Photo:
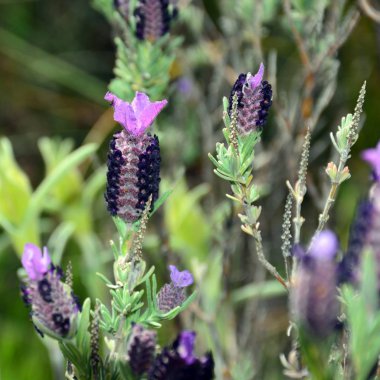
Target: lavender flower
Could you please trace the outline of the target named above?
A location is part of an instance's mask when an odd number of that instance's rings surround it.
[[[29,243],[25,245],[24,252],[22,258],[22,264],[26,271],[28,276],[32,280],[41,280],[47,272],[51,264],[51,260],[46,247],[43,248],[43,252],[42,254],[41,249],[33,244]]]
[[[351,228],[347,251],[339,265],[338,273],[339,277],[339,283],[343,283],[348,282],[355,285],[359,283],[360,262],[361,254],[366,244],[367,244],[371,229],[373,229],[374,222],[376,214],[373,204],[369,201],[362,201],[357,208],[355,219],[351,227]],[[378,218],[380,221],[380,214]]]
[[[171,272],[170,277],[172,283],[166,284],[162,287],[157,295],[157,300],[158,308],[161,312],[166,313],[178,306],[180,306],[186,299],[186,293],[185,288],[193,283],[193,277],[189,271],[180,271],[174,266],[170,264],[169,268]]]
[[[152,136],[146,131],[167,103],[168,101],[150,102],[148,96],[136,91],[136,95],[131,104],[123,101],[111,93],[106,94],[105,99],[111,102],[114,109],[114,119],[125,128],[114,135],[110,143],[108,159],[107,187],[105,197],[111,215],[118,216],[128,223],[136,221],[141,215],[150,196],[152,196],[152,206],[158,196],[160,177],[160,150],[157,136]]]
[[[177,338],[172,345],[172,346],[164,348],[161,353],[157,356],[149,373],[148,380],[211,380],[214,375],[214,362],[211,353],[209,353],[198,359],[194,354],[195,333],[191,331],[183,331]]]
[[[374,179],[376,182],[380,182],[380,140],[375,148],[369,149],[363,151],[361,155],[363,159],[369,163],[372,167],[373,171],[373,175]]]
[[[31,244],[26,244],[22,258],[22,263],[28,275],[28,279],[22,289],[23,293],[23,299],[30,308],[32,320],[36,328],[42,335],[46,334],[57,339],[72,337],[76,331],[76,319],[79,310],[76,299],[71,290],[66,284],[61,281],[62,276],[62,272],[58,269],[51,265],[51,260],[45,247],[43,255],[38,247]]]
[[[252,77],[251,73],[245,74],[240,74],[232,89],[229,100],[229,115],[231,116],[232,105],[235,92],[238,98],[238,130],[241,135],[246,135],[253,131],[260,131],[266,122],[269,109],[272,103],[272,91],[271,86],[267,81],[263,81],[264,70],[264,66],[261,62],[258,72]]]
[[[335,256],[338,246],[337,240],[334,234],[329,231],[323,231],[316,237],[311,251],[309,255],[304,255],[295,276],[290,295],[290,307],[296,321],[310,333],[316,336],[324,337],[330,334],[335,326],[339,309],[339,305],[337,297],[337,265],[335,260]]]
[[[128,350],[129,363],[133,373],[140,376],[147,373],[153,362],[154,358],[156,342],[156,332],[146,329],[140,325],[136,324],[132,327],[132,331],[128,343]]]
[[[172,19],[177,16],[177,7],[169,8],[169,0],[139,0],[139,4],[134,13],[137,20],[136,25],[136,35],[138,39],[154,41],[169,32]]]
[[[368,149],[362,152],[362,158],[371,164],[373,169],[373,175],[375,182],[371,190],[369,200],[362,202],[358,208],[356,217],[351,229],[350,238],[347,251],[339,267],[340,282],[350,282],[355,285],[359,283],[360,279],[360,264],[361,254],[365,248],[371,249],[375,257],[377,273],[377,286],[380,293],[380,200],[380,141],[376,148],[372,149]]]

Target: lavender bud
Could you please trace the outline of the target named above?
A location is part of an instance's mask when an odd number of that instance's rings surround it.
[[[178,306],[180,306],[186,299],[186,294],[184,288],[177,287],[170,283],[171,284],[166,284],[162,287],[157,295],[157,304],[158,308],[161,312],[166,313]]]
[[[136,35],[138,39],[143,40],[155,41],[156,40],[169,32],[171,22],[177,13],[177,8],[175,7],[171,10],[169,7],[169,0],[139,0],[139,4],[134,13],[137,20],[136,25]]]
[[[296,321],[309,332],[316,336],[324,337],[330,334],[335,326],[339,310],[339,304],[337,298],[337,276],[336,263],[333,258],[311,256],[307,256],[301,262],[295,276],[294,282],[290,294],[290,307]]]
[[[150,371],[148,376],[148,380],[167,380],[171,379],[180,380],[209,380],[213,379],[214,373],[214,362],[211,353],[209,353],[198,359],[193,353],[195,340],[195,333],[190,331],[183,331],[177,338],[171,347],[165,347],[162,351],[156,358]]]
[[[156,332],[150,330],[144,329],[141,325],[135,324],[132,328],[131,335],[128,342],[128,350],[129,363],[133,373],[140,376],[147,372],[153,363],[155,351],[156,343]]]
[[[229,100],[229,109],[228,111],[231,118],[231,116],[233,97],[236,92],[238,99],[238,123],[237,127],[240,134],[242,135],[246,135],[253,131],[260,131],[266,122],[269,109],[272,103],[272,91],[271,86],[267,81],[263,81],[264,67],[262,63],[258,71],[253,77],[250,73],[246,74],[240,74],[232,89]]]

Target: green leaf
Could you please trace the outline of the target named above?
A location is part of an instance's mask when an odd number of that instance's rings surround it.
[[[77,330],[76,341],[77,345],[82,353],[83,357],[88,357],[90,352],[90,339],[91,339],[89,331],[90,321],[90,314],[91,302],[88,297],[84,302],[82,308],[79,318],[78,331]]]
[[[55,185],[59,181],[73,168],[77,166],[85,160],[97,150],[97,144],[89,144],[81,147],[66,157],[66,159],[59,164],[57,166],[41,183],[32,196],[24,221],[24,223],[29,223],[30,219],[40,212],[44,207],[48,194]]]

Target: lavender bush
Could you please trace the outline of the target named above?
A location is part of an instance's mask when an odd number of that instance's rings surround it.
[[[21,296],[37,336],[47,348],[56,379],[201,380],[221,379],[246,380],[257,378],[340,379],[377,379],[380,373],[379,247],[380,207],[380,145],[363,151],[361,157],[372,167],[372,187],[358,207],[346,244],[334,222],[333,208],[340,190],[356,173],[350,162],[363,125],[362,115],[366,92],[365,71],[354,111],[341,118],[338,127],[327,135],[325,129],[336,122],[325,117],[324,111],[335,96],[339,62],[337,54],[360,18],[357,9],[344,1],[313,3],[292,0],[263,2],[241,1],[237,7],[232,1],[205,2],[205,7],[223,15],[214,19],[216,49],[198,46],[177,35],[176,22],[196,36],[203,35],[203,14],[196,3],[170,0],[94,0],[94,5],[111,24],[116,50],[114,77],[104,91],[106,131],[90,133],[82,147],[75,149],[69,140],[42,139],[39,143],[47,173],[35,190],[13,156],[11,143],[4,137],[0,142],[0,193],[4,199],[17,199],[17,203],[0,202],[0,223],[13,249],[20,255]],[[265,46],[267,23],[280,15],[283,28],[294,38],[300,62],[287,86],[279,80],[277,53]],[[269,304],[275,296],[283,301],[281,338],[269,360],[262,357],[272,346],[262,339],[263,321],[272,318]],[[198,186],[191,189],[191,178],[180,169],[189,162],[200,166]],[[332,153],[324,167],[324,177],[314,174],[330,148]],[[210,60],[207,75],[196,80],[197,72]],[[79,248],[80,261],[70,252],[74,244]],[[372,15],[371,8],[365,3],[362,10]],[[180,73],[185,61],[188,71]]]

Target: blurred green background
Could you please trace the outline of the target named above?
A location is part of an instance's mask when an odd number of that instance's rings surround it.
[[[88,143],[97,143],[97,154],[78,159],[69,172],[47,191],[37,215],[33,215],[24,230],[11,236],[0,228],[0,379],[54,379],[47,352],[28,320],[27,311],[20,298],[17,271],[20,265],[19,258],[26,234],[37,237],[46,245],[53,230],[60,244],[55,244],[54,253],[58,258],[64,251],[63,263],[73,262],[77,293],[83,297],[86,292],[102,294],[102,284],[93,273],[100,268],[110,268],[111,255],[106,244],[114,232],[102,198],[107,141],[114,128],[112,116],[103,98],[111,79],[115,58],[112,28],[88,1],[44,0],[0,0],[0,136],[9,138],[19,168],[14,166],[9,144],[2,143],[0,153],[1,168],[0,179],[1,213],[15,219],[31,201],[30,194],[70,151]],[[154,221],[146,243],[149,260],[158,265],[164,279],[167,260],[178,255],[187,263],[196,261],[192,268],[209,266],[219,273],[222,265],[215,252],[238,252],[231,261],[235,269],[226,286],[232,288],[265,279],[263,272],[253,275],[246,273],[248,242],[241,237],[229,203],[222,196],[227,191],[214,176],[207,155],[221,135],[221,98],[228,95],[235,76],[241,71],[256,71],[259,62],[249,19],[243,19],[239,9],[232,10],[234,1],[180,1],[183,8],[173,33],[185,37],[172,70],[172,81],[167,93],[170,104],[158,122],[163,154],[163,186],[169,188],[176,184],[172,199]],[[375,145],[379,139],[380,113],[380,25],[362,15],[355,28],[335,57],[340,63],[336,92],[319,119],[313,137],[315,144],[312,150],[311,174],[317,190],[323,188],[323,167],[329,158],[328,134],[347,112],[352,112],[362,82],[366,79],[368,84],[365,108],[365,127],[355,148],[350,166],[353,178],[342,186],[331,223],[345,243],[357,201],[368,192],[369,169],[359,159],[360,150]],[[265,63],[271,52],[277,51],[277,94],[280,101],[303,74],[298,53],[291,34],[283,19],[284,13],[280,1],[271,1],[266,4],[261,41]],[[275,379],[280,370],[278,355],[287,348],[285,333],[287,326],[286,299],[279,297],[273,300],[255,303],[265,311],[255,320],[256,328],[249,344],[256,346],[261,356],[255,363],[256,373],[266,373],[265,378]],[[263,222],[263,229],[275,221],[276,226],[264,233],[271,242],[269,249],[274,262],[281,263],[278,245],[282,218],[281,209],[286,190],[273,186],[271,175],[285,170],[277,161],[275,169],[261,178],[266,193],[264,201],[276,204]],[[279,135],[276,117],[271,116],[263,137],[263,158],[269,157]],[[314,196],[307,196],[305,203],[306,237],[310,237],[317,215]],[[239,234],[233,248],[227,246],[223,231]],[[5,184],[13,181],[15,187],[11,194]],[[295,173],[285,172],[285,176],[293,181]],[[207,285],[198,272],[199,285]],[[251,3],[254,9],[256,2],[246,0],[239,5]],[[21,176],[19,167],[30,180]],[[210,303],[218,298],[210,294]],[[173,328],[166,333],[174,336]]]

